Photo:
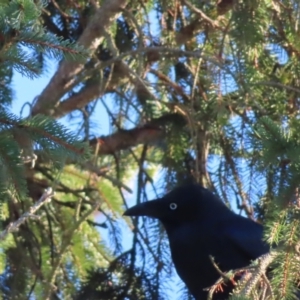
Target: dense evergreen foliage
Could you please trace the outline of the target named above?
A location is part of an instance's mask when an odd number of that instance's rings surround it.
[[[0,288],[3,299],[132,299],[167,299],[176,293],[169,279],[173,273],[166,237],[158,223],[146,220],[139,222],[121,216],[132,191],[137,203],[162,194],[171,188],[192,178],[216,193],[232,208],[248,217],[262,222],[266,229],[265,235],[270,244],[279,245],[273,257],[270,283],[260,272],[265,261],[249,271],[255,280],[242,282],[233,298],[238,299],[292,299],[299,276],[300,141],[299,101],[300,85],[299,3],[295,1],[268,0],[220,1],[156,0],[94,0],[66,1],[0,0],[0,212],[2,228],[0,262]],[[13,75],[18,72],[33,79],[47,72],[46,59],[59,60],[58,69],[41,94],[31,101],[29,117],[21,118],[9,108],[14,99]],[[189,295],[182,287],[176,291],[178,299],[188,299]],[[105,124],[98,108],[101,104],[109,118],[109,124]],[[57,121],[66,115],[74,126],[62,125]],[[110,127],[110,134],[103,133],[101,127]],[[49,187],[55,191],[55,195],[44,193]]]

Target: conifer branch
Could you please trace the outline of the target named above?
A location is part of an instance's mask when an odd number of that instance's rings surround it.
[[[15,232],[19,230],[19,227],[29,219],[39,219],[39,216],[35,215],[35,214],[44,204],[49,203],[54,195],[52,188],[47,188],[41,197],[34,205],[30,207],[28,211],[23,214],[19,219],[14,222],[10,223],[7,227],[0,235],[0,240],[4,240],[9,233]]]

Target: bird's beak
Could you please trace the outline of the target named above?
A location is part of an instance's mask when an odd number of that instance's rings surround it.
[[[159,218],[161,210],[160,211],[160,207],[161,199],[157,199],[138,204],[130,208],[126,211],[125,211],[123,215],[128,216],[146,216],[154,218]]]

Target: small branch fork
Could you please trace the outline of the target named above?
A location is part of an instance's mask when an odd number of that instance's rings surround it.
[[[213,295],[215,291],[220,290],[222,291],[222,283],[227,281],[231,281],[236,288],[234,289],[233,294],[238,295],[244,297],[250,297],[254,289],[260,281],[263,294],[262,292],[262,298],[258,297],[257,299],[274,299],[273,293],[269,282],[266,276],[266,272],[268,267],[278,254],[279,251],[273,250],[268,253],[263,255],[256,260],[258,264],[225,273],[221,271],[214,261],[214,260],[211,256],[210,259],[217,270],[221,277],[214,285],[206,290],[209,290],[208,299],[213,299]],[[243,274],[241,278],[238,282],[234,282],[234,276],[238,274]]]
[[[54,195],[52,188],[47,188],[41,197],[34,205],[30,207],[28,211],[23,214],[19,219],[14,222],[12,222],[7,226],[5,230],[0,233],[0,241],[5,239],[8,234],[14,232],[18,231],[20,226],[24,223],[29,219],[39,219],[39,216],[35,215],[35,214],[44,204],[49,203]]]

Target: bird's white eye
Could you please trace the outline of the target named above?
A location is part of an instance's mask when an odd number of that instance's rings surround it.
[[[171,210],[176,210],[177,208],[177,204],[175,203],[170,203],[169,207],[170,207]]]

